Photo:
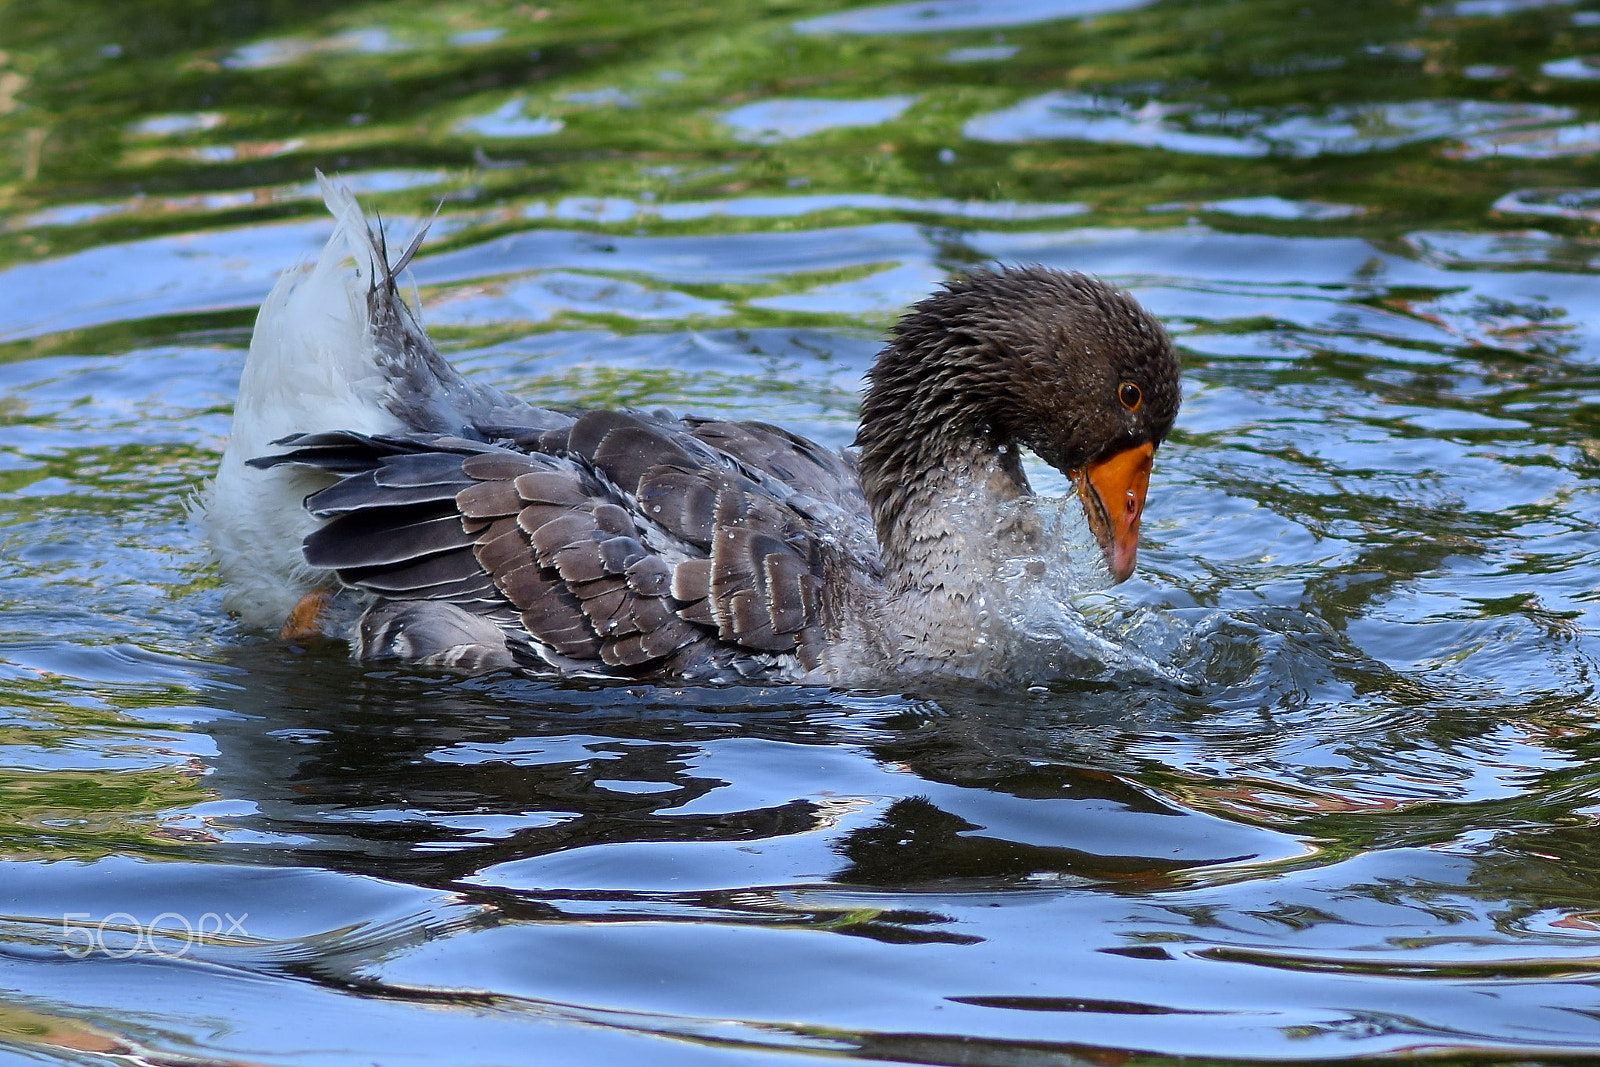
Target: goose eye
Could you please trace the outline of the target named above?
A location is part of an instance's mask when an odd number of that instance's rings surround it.
[[[1119,388],[1118,395],[1122,406],[1131,412],[1137,411],[1142,401],[1142,393],[1139,387],[1131,382],[1123,382]]]

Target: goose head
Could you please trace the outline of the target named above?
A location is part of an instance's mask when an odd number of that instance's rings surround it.
[[[858,437],[862,477],[888,570],[902,566],[919,538],[918,522],[960,472],[988,468],[1020,496],[1030,493],[1016,451],[1021,445],[1070,477],[1115,582],[1125,580],[1135,567],[1139,529],[1154,453],[1172,428],[1180,402],[1177,362],[1167,332],[1127,292],[1083,274],[1037,266],[968,272],[912,307],[894,328],[868,377]]]

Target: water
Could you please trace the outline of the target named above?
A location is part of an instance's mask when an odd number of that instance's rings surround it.
[[[93,4],[37,0],[0,5],[0,921],[0,1059],[31,1063],[797,1063],[830,1059],[976,1064],[1334,1059],[1403,1052],[1527,1064],[1600,1053],[1600,890],[1595,675],[1600,658],[1600,194],[1595,175],[1600,10],[1587,1],[1474,0],[1426,5],[951,0],[847,9],[826,2]],[[574,684],[358,668],[337,648],[287,649],[234,631],[185,506],[218,457],[255,307],[278,272],[326,239],[312,168],[341,173],[402,237],[443,202],[416,279],[435,336],[470,374],[548,403],[662,406],[781,422],[836,446],[851,439],[857,390],[886,323],[951,269],[996,258],[1088,269],[1124,283],[1168,322],[1184,353],[1185,408],[1156,461],[1136,579],[1078,604],[1089,625],[1156,662],[1019,692],[930,687],[904,693]]]

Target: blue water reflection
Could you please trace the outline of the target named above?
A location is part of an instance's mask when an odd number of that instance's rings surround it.
[[[808,19],[794,24],[797,32],[817,34],[883,34],[938,33],[983,29],[998,29],[1070,18],[1080,18],[1142,5],[1149,0],[920,0],[916,2],[864,7]]]

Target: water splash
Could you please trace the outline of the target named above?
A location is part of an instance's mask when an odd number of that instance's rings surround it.
[[[996,510],[975,495],[950,501],[945,520],[951,530],[964,531],[969,542],[965,547],[981,564],[983,577],[974,583],[973,600],[984,679],[999,684],[1047,682],[1062,679],[1101,679],[1129,675],[1181,684],[1189,681],[1185,675],[1162,664],[1142,647],[1157,630],[1170,637],[1171,625],[1121,626],[1120,613],[1088,612],[1092,602],[1113,585],[1113,576],[1077,497],[1026,497],[1005,503]]]

